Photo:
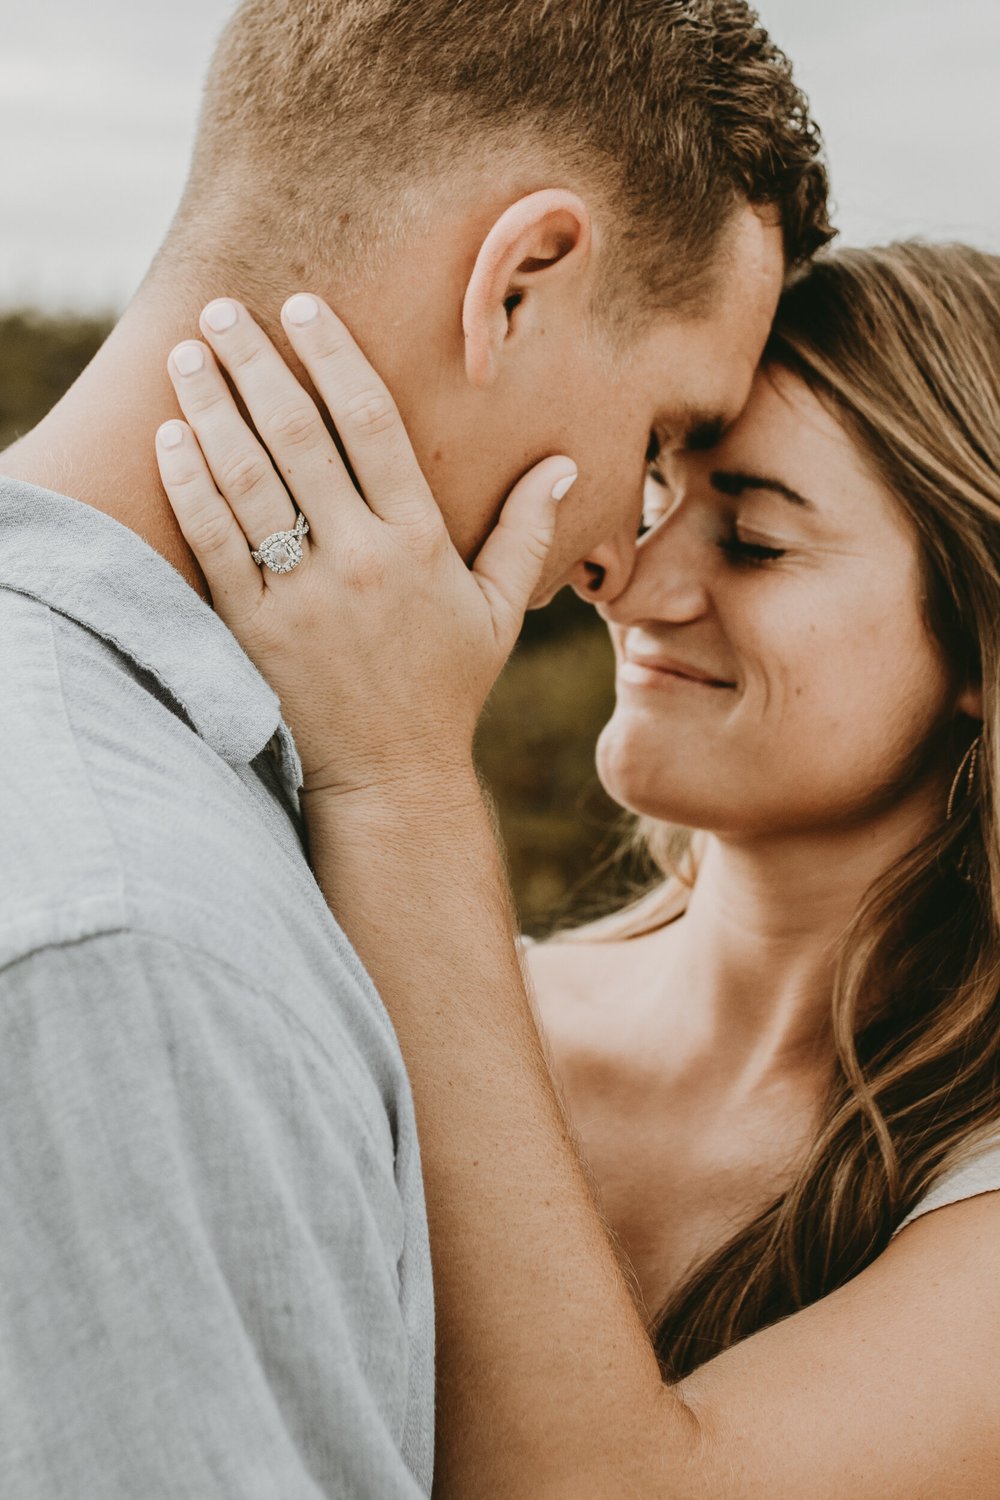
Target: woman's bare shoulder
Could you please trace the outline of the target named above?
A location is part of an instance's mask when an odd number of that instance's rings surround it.
[[[627,991],[638,945],[644,940],[584,940],[556,938],[526,946],[523,956],[539,1022],[552,1046],[558,1050],[589,1051],[606,1035]]]
[[[555,938],[526,944],[524,950],[525,964],[536,996],[542,1004],[559,1003],[596,1004],[607,991],[607,979],[615,974],[622,957],[620,950],[626,945],[620,942],[608,942]]]

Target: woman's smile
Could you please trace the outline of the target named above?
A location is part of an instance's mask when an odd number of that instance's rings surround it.
[[[732,689],[736,684],[721,679],[694,666],[666,656],[655,657],[640,650],[634,650],[626,646],[624,657],[618,668],[618,682],[639,687],[663,687],[680,683],[697,687],[719,689]]]

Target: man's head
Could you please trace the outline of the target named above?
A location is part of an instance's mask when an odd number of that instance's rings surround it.
[[[223,35],[210,72],[188,189],[161,261],[164,268],[201,263],[216,285],[223,273],[258,313],[273,313],[283,294],[310,284],[339,307],[394,390],[459,548],[474,552],[512,481],[541,455],[562,450],[578,461],[581,476],[563,515],[549,578],[612,593],[621,586],[641,501],[644,456],[651,442],[672,443],[736,417],[745,399],[787,265],[805,260],[829,235],[818,137],[787,64],[740,0],[267,0],[244,0]]]

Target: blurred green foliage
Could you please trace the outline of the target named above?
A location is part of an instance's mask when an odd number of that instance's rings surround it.
[[[589,607],[567,593],[544,613],[559,612],[563,630],[533,638],[539,622],[530,615],[521,642],[495,689],[479,730],[478,762],[493,791],[508,852],[512,882],[523,926],[537,934],[550,926],[606,911],[611,898],[623,894],[626,875],[616,857],[625,833],[624,814],[602,791],[594,766],[594,745],[613,708],[613,658],[606,630]]]
[[[35,424],[57,401],[100,347],[111,327],[110,319],[56,317],[25,311],[0,315],[0,449],[6,447]]]
[[[591,609],[566,590],[545,610],[529,614],[519,645],[494,692],[477,739],[480,765],[496,799],[522,924],[531,933],[605,909],[623,890],[621,870],[614,858],[622,833],[622,813],[602,792],[594,768],[594,744],[612,708],[612,658],[605,628]],[[0,315],[0,449],[33,426],[61,396],[100,347],[111,326],[111,319],[52,317],[28,310]]]

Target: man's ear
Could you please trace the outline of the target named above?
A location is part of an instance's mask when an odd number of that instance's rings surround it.
[[[497,375],[501,352],[511,330],[511,321],[516,307],[556,279],[584,271],[590,257],[592,232],[590,213],[582,199],[566,189],[545,189],[526,196],[513,203],[492,226],[478,253],[463,302],[466,375],[472,385],[482,388],[490,384]]]

